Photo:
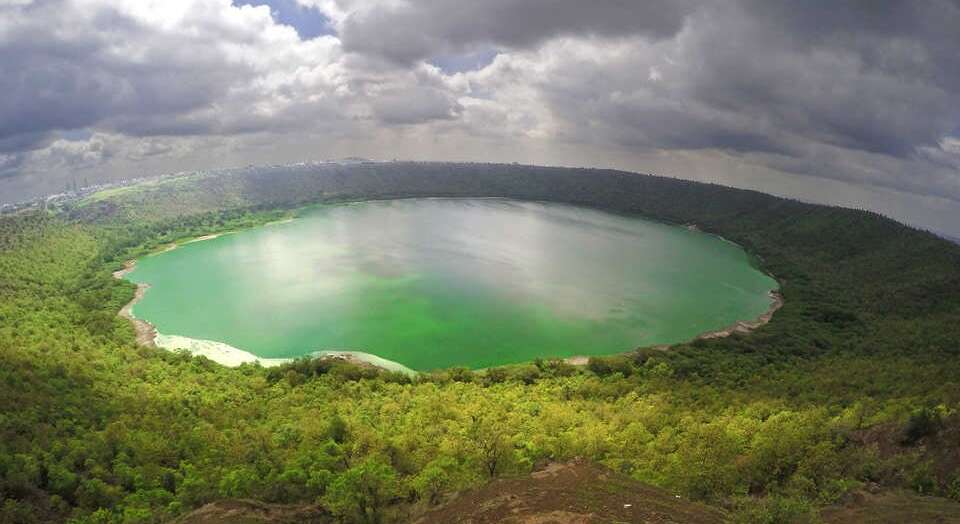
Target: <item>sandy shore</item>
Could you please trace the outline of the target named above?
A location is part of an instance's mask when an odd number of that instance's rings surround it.
[[[399,363],[385,359],[373,354],[357,351],[345,351],[323,350],[310,354],[315,358],[335,359],[340,360],[358,365],[374,367],[390,371],[401,372],[410,375],[416,375],[417,372]]]
[[[135,260],[129,260],[124,263],[123,268],[112,273],[112,276],[117,279],[123,279],[128,274],[134,270],[136,262]]]
[[[231,230],[226,232],[216,233],[193,238],[188,240],[170,243],[146,255],[149,256],[168,252],[187,244],[214,239],[227,234],[233,233]]]
[[[141,300],[148,289],[149,284],[137,284],[137,288],[132,299],[119,310],[118,315],[131,321],[135,329],[137,344],[148,347],[156,347],[172,351],[185,351],[198,356],[203,356],[226,367],[235,367],[245,364],[258,363],[265,367],[279,366],[295,360],[290,358],[262,358],[243,350],[218,341],[204,340],[175,335],[166,335],[158,332],[153,325],[134,316],[132,310],[134,305]],[[358,365],[372,367],[414,375],[416,372],[398,363],[367,353],[356,351],[318,351],[311,354],[312,358],[334,359],[352,363]],[[136,268],[136,260],[125,261],[123,268],[112,273],[114,278],[123,279]],[[217,234],[197,238],[189,242],[207,240],[221,235]],[[173,244],[164,250],[174,249],[180,244]]]
[[[133,298],[119,310],[118,315],[131,321],[135,329],[137,344],[148,347],[156,347],[173,351],[185,351],[198,356],[203,356],[226,367],[235,367],[245,364],[258,363],[265,367],[278,366],[295,360],[290,358],[263,358],[243,350],[218,341],[195,339],[177,335],[160,334],[152,324],[133,315],[133,308],[144,296],[150,286],[142,283],[137,285]],[[367,353],[356,351],[318,351],[310,354],[312,358],[335,359],[359,365],[406,373],[412,375],[416,372],[398,363]],[[167,252],[186,244],[213,239],[232,232],[224,232],[202,236],[183,242],[170,244],[153,254]],[[127,260],[121,269],[113,272],[112,276],[117,279],[125,279],[136,267],[136,260]],[[274,225],[292,222],[294,217],[266,224]]]
[[[222,233],[209,234],[194,238],[182,243],[182,244],[186,244],[215,239],[226,234],[232,233],[230,232],[220,232]],[[173,244],[176,246],[181,244]]]
[[[220,342],[194,339],[173,335],[165,335],[158,332],[153,325],[146,321],[136,318],[132,312],[133,306],[142,299],[150,285],[141,283],[137,285],[133,299],[121,308],[118,315],[131,321],[135,329],[137,343],[147,347],[157,347],[173,351],[186,351],[194,355],[201,355],[228,367],[235,367],[245,363],[257,362],[266,367],[281,365],[292,359],[264,359],[247,352]],[[124,263],[123,269],[113,272],[113,278],[122,279],[135,269],[137,261],[131,260]],[[220,235],[208,235],[194,240],[206,240]],[[175,249],[178,244],[167,246],[166,250]]]
[[[185,351],[197,356],[203,356],[226,367],[235,367],[245,364],[258,363],[266,368],[285,364],[294,360],[287,358],[262,358],[224,343],[215,341],[195,339],[176,335],[166,335],[158,333],[155,340],[157,347],[176,352]]]
[[[159,334],[154,326],[146,321],[135,317],[132,312],[134,305],[142,299],[150,286],[142,283],[137,285],[133,299],[123,306],[118,313],[119,316],[130,320],[134,327],[138,344],[149,347],[158,347],[156,340]],[[166,246],[157,253],[172,251],[183,244],[199,241],[208,240],[218,237],[225,233],[218,233],[198,237],[182,243],[173,243]],[[113,272],[112,276],[117,279],[125,279],[136,267],[136,260],[127,260],[124,264],[122,269]]]
[[[258,363],[264,367],[271,367],[293,362],[295,358],[264,358],[221,342],[195,339],[176,335],[166,335],[157,333],[155,340],[156,346],[172,351],[185,351],[198,356],[203,356],[226,367],[236,367],[241,365]],[[401,372],[410,375],[416,375],[415,371],[395,362],[367,353],[356,351],[335,351],[326,350],[310,353],[309,358],[338,360],[365,367],[371,367],[391,371]]]

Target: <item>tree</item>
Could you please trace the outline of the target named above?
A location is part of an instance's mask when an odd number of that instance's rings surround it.
[[[369,524],[376,524],[382,522],[382,512],[385,506],[399,494],[399,485],[396,472],[392,467],[375,458],[368,459],[340,474],[329,487],[323,502],[334,514],[349,522],[357,522]]]
[[[428,463],[413,481],[413,486],[420,498],[425,499],[431,504],[437,504],[440,500],[441,495],[452,488],[454,473],[458,465],[456,461],[449,457],[440,457]]]
[[[495,478],[511,461],[513,450],[513,442],[508,429],[511,425],[508,413],[503,409],[491,409],[485,406],[478,406],[470,410],[470,420],[467,432],[467,438],[475,447],[475,452],[481,466],[489,478]]]

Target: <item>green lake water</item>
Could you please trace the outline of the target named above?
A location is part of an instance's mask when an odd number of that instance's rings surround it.
[[[161,333],[221,342],[265,358],[297,357],[323,350],[352,350],[373,354],[416,370],[461,366],[479,368],[549,357],[614,354],[638,347],[684,341],[700,333],[759,316],[768,309],[775,281],[752,266],[744,250],[719,238],[678,227],[571,206],[492,199],[417,199],[323,206],[294,221],[225,235],[140,259],[129,280],[151,284],[143,300],[135,305],[133,314],[154,324]]]

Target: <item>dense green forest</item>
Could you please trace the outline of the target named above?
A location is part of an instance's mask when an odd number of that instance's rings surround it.
[[[274,502],[319,502],[335,518],[352,523],[402,520],[444,500],[450,493],[500,477],[521,474],[547,461],[584,457],[687,498],[724,508],[732,520],[747,522],[816,522],[819,509],[866,485],[960,498],[960,247],[869,212],[811,205],[741,190],[614,171],[475,164],[372,163],[355,165],[236,170],[170,179],[93,196],[55,212],[26,212],[0,218],[0,522],[164,522],[212,500],[250,498]],[[701,227],[745,246],[780,283],[785,303],[769,324],[752,333],[591,360],[584,369],[549,360],[483,371],[442,370],[413,377],[327,361],[300,361],[280,368],[226,368],[204,359],[136,346],[133,327],[116,313],[133,296],[133,284],[110,277],[123,261],[167,243],[205,233],[251,226],[297,213],[300,206],[323,202],[418,196],[496,196],[570,203]]]

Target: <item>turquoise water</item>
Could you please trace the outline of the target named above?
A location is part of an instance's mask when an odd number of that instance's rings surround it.
[[[673,226],[571,206],[492,199],[417,199],[323,206],[292,222],[261,227],[195,243],[141,259],[128,279],[152,285],[143,300],[134,307],[135,315],[153,323],[161,333],[222,342],[266,358],[296,357],[322,350],[352,350],[370,353],[417,370],[459,366],[480,368],[547,357],[614,354],[642,346],[679,342],[762,314],[770,306],[769,290],[777,288],[774,280],[754,268],[741,248],[716,237]]]

